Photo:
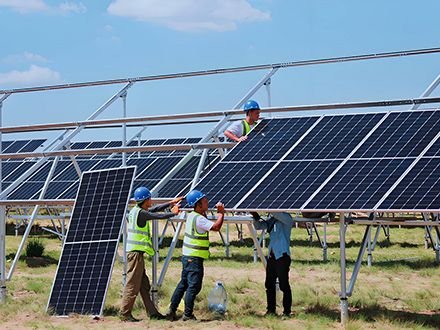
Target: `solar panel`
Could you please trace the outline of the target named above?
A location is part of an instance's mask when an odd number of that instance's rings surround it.
[[[410,171],[383,202],[379,205],[379,209],[436,209],[440,209],[440,158],[421,158]]]
[[[415,159],[380,159],[366,160],[361,159],[357,160],[350,160],[341,168],[315,197],[305,207],[309,209],[354,209],[358,210],[365,209],[372,209],[381,198],[391,187],[395,181],[399,178],[412,162]]]
[[[82,176],[63,249],[52,288],[48,304],[48,310],[58,315],[66,315],[73,313],[98,315],[102,314],[107,288],[109,283],[122,226],[125,215],[135,171],[135,167],[122,167],[120,168],[107,170],[84,172]]]
[[[354,155],[353,158],[373,158],[396,157],[417,157],[423,150],[433,139],[439,130],[440,124],[440,111],[426,111],[411,111],[391,113],[381,125],[361,147]]]
[[[431,142],[435,142],[425,156],[439,155],[440,142],[435,140],[440,128],[440,111],[416,111],[330,116],[264,120],[252,130],[246,142],[239,143],[195,188],[204,191],[213,203],[220,200],[229,208],[239,210],[260,209],[305,210],[372,209],[379,203],[400,178],[406,176],[402,182],[381,206],[382,209],[391,205],[402,208],[435,206],[436,196],[437,188],[427,188],[438,182],[438,177],[435,173],[435,160],[423,161],[406,175],[415,158],[421,155]],[[391,202],[409,181],[420,183],[416,187],[413,183],[412,192],[416,191],[421,202],[416,204],[403,201],[404,197],[394,204]],[[420,171],[422,165],[427,165],[428,170]],[[429,191],[428,197],[424,198],[423,191]],[[422,180],[426,174],[430,179]],[[412,190],[406,189],[409,195]]]

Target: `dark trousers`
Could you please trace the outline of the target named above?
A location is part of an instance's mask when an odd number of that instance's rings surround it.
[[[194,302],[197,295],[200,291],[202,287],[202,283],[204,274],[203,262],[203,258],[183,256],[182,261],[183,269],[182,267],[181,279],[176,288],[173,294],[171,299],[170,310],[175,312],[177,309],[184,294],[185,294],[184,302],[185,306],[184,315],[189,316],[193,315]]]
[[[283,302],[284,314],[291,314],[292,294],[289,282],[289,274],[291,259],[289,255],[283,253],[283,256],[276,260],[273,255],[270,255],[267,260],[266,275],[265,286],[266,290],[267,302],[267,313],[276,313],[276,281],[278,277],[280,289],[283,293]]]

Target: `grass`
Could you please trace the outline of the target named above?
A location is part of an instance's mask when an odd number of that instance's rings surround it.
[[[146,327],[164,329],[172,328],[217,329],[231,328],[286,329],[340,329],[339,305],[340,275],[338,225],[329,225],[328,230],[328,262],[322,262],[322,250],[317,242],[310,243],[304,229],[294,229],[292,233],[292,262],[290,276],[293,293],[293,310],[295,315],[292,319],[284,320],[280,317],[264,317],[266,302],[264,286],[264,270],[261,263],[253,263],[253,247],[246,234],[243,245],[234,240],[231,245],[231,258],[225,258],[224,249],[216,235],[210,235],[215,241],[213,245],[213,258],[205,263],[205,275],[203,288],[197,299],[194,313],[202,321],[189,324],[179,321],[172,323],[165,321],[149,321],[140,300],[136,302],[133,314],[145,320],[135,325],[120,322],[117,317],[122,291],[121,279],[122,263],[116,262],[104,309],[104,317],[100,320],[93,320],[89,317],[76,315],[68,318],[55,318],[46,314],[46,307],[56,269],[56,261],[60,257],[61,243],[57,238],[40,238],[45,247],[43,258],[51,261],[32,267],[27,266],[25,258],[21,258],[11,281],[7,283],[8,295],[6,304],[0,304],[0,328],[60,329],[95,328],[141,329]],[[373,267],[367,267],[365,262],[359,274],[353,294],[349,299],[349,322],[346,329],[440,329],[440,274],[433,250],[424,248],[423,229],[417,228],[407,229],[391,228],[391,242],[386,242],[382,233],[373,255]],[[180,277],[181,266],[179,258],[181,251],[180,247],[175,252],[163,285],[159,291],[159,309],[164,313],[168,307],[169,300]],[[207,296],[217,280],[222,280],[228,293],[228,313],[223,317],[218,317],[208,311]],[[347,260],[349,277],[355,261],[365,227],[351,225],[347,232]],[[6,242],[9,268],[21,238],[7,235]],[[160,250],[161,259],[160,268],[169,249],[164,248]],[[232,230],[231,239],[238,236]]]

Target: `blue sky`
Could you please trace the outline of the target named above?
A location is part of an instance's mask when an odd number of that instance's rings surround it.
[[[370,1],[260,0],[122,0],[98,1],[0,0],[0,27],[1,35],[0,60],[0,90],[23,87],[142,76],[200,70],[405,50],[440,46],[440,1],[374,0]],[[272,105],[276,106],[405,98],[417,97],[440,72],[440,54],[284,69],[272,78]],[[128,92],[128,116],[140,116],[230,109],[267,71],[143,83],[137,84]],[[3,126],[37,123],[83,120],[123,85],[12,95],[3,104]],[[195,127],[148,129],[143,137],[203,136],[209,129],[208,124]],[[120,130],[88,131],[76,140],[120,138]],[[122,117],[122,104],[118,102],[99,118]],[[255,97],[263,106],[267,106],[266,92],[262,90]],[[4,139],[42,136],[36,134],[8,135]]]

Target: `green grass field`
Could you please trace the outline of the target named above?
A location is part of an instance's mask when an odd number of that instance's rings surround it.
[[[45,311],[61,248],[60,241],[55,238],[41,238],[45,245],[44,257],[38,260],[22,257],[11,281],[7,283],[8,296],[6,304],[0,305],[0,328],[17,329],[27,328],[42,329],[114,328],[129,329],[151,328],[166,329],[239,329],[243,328],[262,329],[314,329],[341,328],[338,292],[340,288],[340,277],[338,224],[328,225],[328,262],[322,262],[322,249],[317,242],[310,243],[305,229],[294,228],[292,234],[292,262],[290,280],[293,290],[294,317],[286,320],[279,317],[264,317],[265,309],[264,270],[262,264],[253,262],[253,242],[246,233],[243,244],[237,241],[237,233],[231,230],[231,258],[225,258],[224,248],[215,235],[211,250],[212,258],[205,263],[204,286],[196,301],[195,314],[200,321],[190,322],[149,321],[140,300],[137,300],[133,314],[144,321],[133,324],[120,322],[117,316],[122,290],[122,263],[116,262],[105,305],[104,316],[99,320],[92,320],[91,317],[75,315],[68,318],[58,318],[47,315]],[[389,243],[380,235],[379,244],[373,253],[373,266],[369,267],[364,263],[355,286],[353,296],[349,298],[349,318],[348,329],[440,329],[440,274],[433,250],[424,248],[424,231],[420,228],[405,229],[391,228],[391,239]],[[177,248],[159,294],[159,310],[166,313],[170,297],[180,277],[181,264],[179,260],[181,249]],[[216,280],[223,280],[228,294],[228,312],[223,318],[209,313],[207,306],[207,297]],[[348,279],[351,273],[365,226],[350,225],[347,232],[347,247]],[[7,255],[8,268],[21,238],[8,235],[6,239]],[[168,248],[160,250],[161,259],[160,269]],[[147,270],[151,280],[151,269]]]

